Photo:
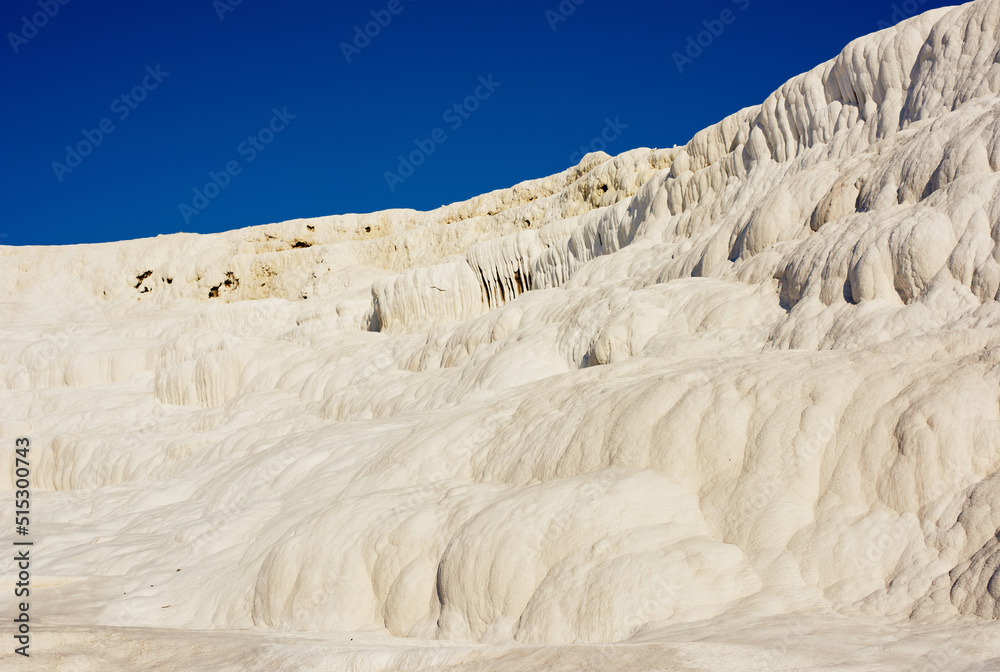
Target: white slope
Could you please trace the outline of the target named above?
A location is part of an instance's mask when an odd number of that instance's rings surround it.
[[[214,235],[178,235],[90,246],[0,248],[2,459],[10,461],[15,436],[33,440],[35,669],[447,670],[594,669],[990,669],[1000,652],[1000,180],[1000,2],[980,1],[928,13],[849,44],[837,58],[789,81],[765,101],[699,133],[683,148],[591,155],[564,173],[430,212],[399,211],[293,221]],[[2,506],[0,529],[13,530],[13,506]],[[4,499],[14,498],[7,467],[0,471]],[[0,613],[14,613],[14,597],[4,590]],[[28,665],[5,648],[2,666]]]

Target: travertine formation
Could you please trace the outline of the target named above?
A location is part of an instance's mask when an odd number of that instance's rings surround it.
[[[1000,2],[983,0],[926,14],[849,44],[838,57],[788,82],[758,107],[744,109],[696,135],[685,147],[590,155],[568,171],[429,212],[397,211],[300,220],[211,235],[182,234],[110,244],[49,248],[0,248],[2,440],[28,435],[34,442],[42,664],[112,670],[152,660],[200,670],[170,648],[217,630],[253,629],[270,647],[249,649],[231,632],[233,669],[480,670],[537,669],[657,669],[666,659],[722,669],[797,669],[820,627],[848,645],[827,652],[846,661],[876,640],[892,654],[880,669],[912,669],[933,647],[936,669],[960,669],[1000,653],[1000,385]],[[120,660],[98,652],[97,631],[137,654]],[[0,527],[12,528],[12,510],[0,507]],[[222,633],[203,650],[228,651]]]

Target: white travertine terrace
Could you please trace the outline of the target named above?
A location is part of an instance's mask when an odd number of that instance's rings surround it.
[[[1000,297],[1000,2],[979,1],[922,15],[853,42],[838,57],[786,83],[766,100],[698,133],[685,147],[587,155],[578,167],[426,213],[403,210],[292,221],[210,235],[181,234],[101,245],[1,248],[3,449],[23,434],[33,439],[40,632],[35,662],[51,669],[135,669],[156,660],[167,669],[221,669],[212,660],[241,660],[236,669],[466,670],[593,669],[688,669],[801,669],[821,642],[831,660],[908,670],[940,654],[938,669],[963,669],[1000,651]],[[0,527],[13,528],[12,507],[0,507]],[[107,637],[134,658],[105,649]],[[0,487],[14,489],[6,469]]]

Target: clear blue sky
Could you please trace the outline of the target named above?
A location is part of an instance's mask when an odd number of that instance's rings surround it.
[[[831,3],[714,0],[710,2],[656,2],[585,0],[560,0],[340,0],[333,2],[298,0],[5,0],[0,10],[2,114],[3,244],[59,244],[116,240],[183,231],[213,232],[295,218],[403,207],[428,209],[562,170],[576,162],[580,146],[600,147],[604,133],[610,155],[640,146],[665,147],[685,143],[696,131],[745,106],[759,103],[785,80],[835,55],[846,43],[910,12],[950,4],[926,0],[847,0]],[[679,71],[674,55],[709,28],[720,34],[699,36],[707,46]],[[210,171],[225,188],[209,187],[202,201],[192,191],[210,182]],[[355,37],[374,16],[388,25],[369,24],[370,42]],[[410,171],[397,157],[413,154],[423,164]]]

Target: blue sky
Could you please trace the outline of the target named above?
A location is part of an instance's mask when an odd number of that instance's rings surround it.
[[[413,0],[268,1],[264,0],[4,0],[0,20],[4,35],[0,83],[6,102],[2,110],[3,244],[62,244],[118,240],[185,231],[214,232],[295,218],[403,207],[428,209],[562,170],[579,161],[581,147],[616,154],[635,147],[665,147],[685,143],[696,131],[745,106],[758,103],[789,78],[837,54],[848,41],[915,12],[950,4],[924,0],[852,0],[817,4],[755,0],[715,0],[695,3],[592,0],[489,1]]]

